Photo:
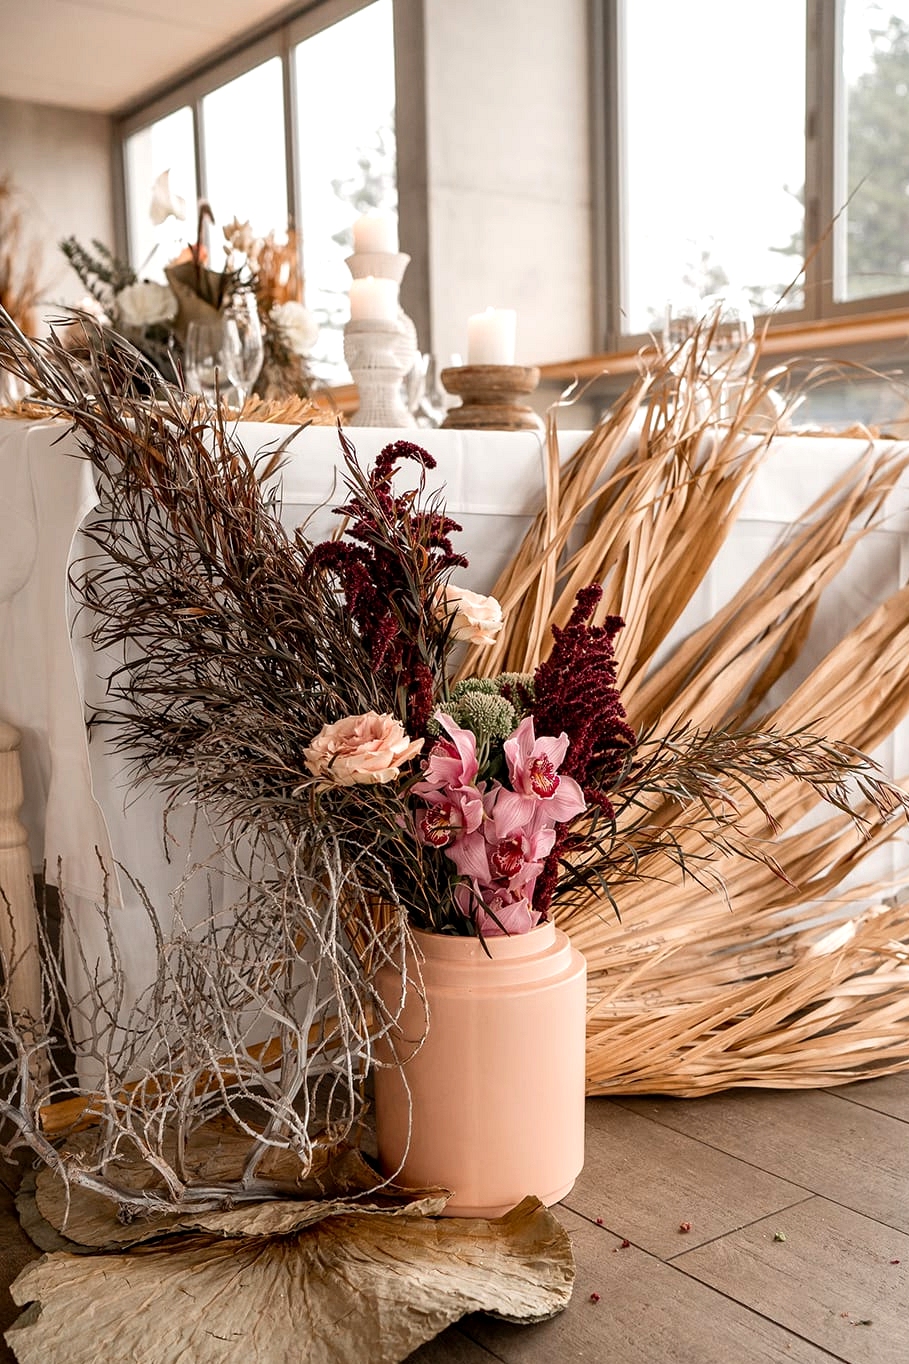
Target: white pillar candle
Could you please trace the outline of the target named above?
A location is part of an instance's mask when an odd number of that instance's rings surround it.
[[[355,253],[388,253],[395,254],[399,251],[397,218],[388,212],[372,211],[358,218],[353,225],[353,248]]]
[[[472,365],[513,365],[515,357],[516,311],[509,309],[494,309],[490,307],[483,312],[469,317],[467,325],[467,364]]]
[[[350,289],[350,309],[351,321],[377,321],[396,323],[398,314],[398,284],[392,280],[368,276],[364,278],[351,280]]]

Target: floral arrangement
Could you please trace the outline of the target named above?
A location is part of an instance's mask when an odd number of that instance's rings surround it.
[[[374,852],[389,869],[394,892],[416,926],[429,930],[490,936],[526,932],[550,917],[557,902],[599,893],[618,906],[613,887],[645,872],[646,857],[660,849],[691,874],[729,848],[750,784],[795,774],[839,805],[843,773],[864,759],[808,734],[698,732],[682,725],[657,742],[630,727],[616,682],[615,644],[624,622],[613,614],[595,624],[603,595],[598,583],[580,590],[565,627],[553,626],[551,652],[533,673],[466,677],[450,683],[456,647],[494,645],[504,623],[498,602],[450,582],[451,573],[468,566],[449,538],[459,529],[436,499],[423,506],[419,493],[394,493],[393,480],[403,461],[415,461],[424,475],[436,463],[426,451],[406,440],[387,446],[367,476],[345,441],[351,498],[335,511],[349,520],[344,537],[312,547],[306,572],[330,576],[347,612],[360,651],[391,707],[329,719],[303,750],[307,770],[316,783],[312,819],[335,824],[352,803],[372,831],[381,810],[391,810],[390,826]],[[698,839],[686,849],[661,824],[660,807],[668,798],[701,807],[691,820]],[[902,804],[902,797],[872,782],[879,802]],[[750,846],[748,855],[772,863],[770,844]],[[382,801],[376,786],[394,790]]]
[[[328,721],[305,749],[306,766],[323,793],[399,782],[398,836],[384,855],[395,864],[394,842],[408,851],[395,877],[399,893],[420,927],[485,936],[528,931],[549,916],[562,858],[584,846],[601,819],[614,816],[609,794],[635,741],[617,692],[613,643],[623,621],[610,616],[601,627],[589,623],[603,594],[596,585],[582,592],[566,629],[554,631],[553,654],[533,674],[464,679],[450,689],[450,653],[460,643],[493,644],[504,622],[498,602],[450,582],[451,572],[468,564],[452,547],[450,535],[461,528],[436,504],[423,509],[411,493],[395,494],[391,483],[403,460],[415,461],[424,472],[436,464],[428,452],[405,440],[386,447],[367,477],[347,449],[351,499],[336,511],[351,520],[345,537],[313,547],[310,570],[333,575],[374,674],[396,703],[396,714],[371,712]],[[423,891],[427,881],[414,873],[411,860],[434,862],[430,898]]]
[[[123,334],[148,358],[161,377],[172,381],[180,370],[187,326],[191,320],[207,321],[230,309],[241,292],[254,293],[266,352],[254,393],[267,400],[309,392],[310,380],[307,359],[319,336],[316,321],[303,302],[294,233],[281,242],[274,232],[257,238],[250,225],[235,218],[222,228],[224,259],[221,269],[211,269],[203,239],[205,222],[215,223],[208,202],[199,203],[195,240],[165,266],[166,284],[147,279],[95,239],[88,250],[72,236],[61,241],[61,249],[89,293],[88,307],[102,323]],[[150,209],[151,221],[158,226],[171,217],[185,219],[186,203],[170,189],[167,170],[155,181]]]

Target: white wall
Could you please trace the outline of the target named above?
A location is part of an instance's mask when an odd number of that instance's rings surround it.
[[[433,351],[444,361],[452,352],[466,353],[466,317],[489,306],[515,308],[518,313],[517,363],[544,362],[588,353],[593,347],[591,260],[591,200],[588,117],[586,0],[428,0],[424,4],[429,256]]]
[[[37,240],[42,250],[42,281],[46,315],[54,316],[54,305],[77,302],[85,291],[58,248],[60,238],[73,234],[86,244],[94,237],[112,246],[114,238],[111,161],[111,122],[108,116],[0,98],[0,175],[10,174],[18,193],[24,219],[26,240]]]

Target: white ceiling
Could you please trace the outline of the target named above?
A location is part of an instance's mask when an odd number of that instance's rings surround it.
[[[109,113],[135,100],[214,53],[235,38],[288,8],[288,0],[0,0],[0,97]]]

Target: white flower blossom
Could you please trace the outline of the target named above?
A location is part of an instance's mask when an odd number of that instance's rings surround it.
[[[277,304],[270,310],[269,319],[272,326],[278,331],[281,341],[294,354],[304,356],[310,352],[318,337],[319,329],[313,315],[302,303],[291,300],[282,304]]]
[[[115,298],[121,324],[131,327],[144,327],[171,321],[176,317],[178,306],[176,297],[168,286],[148,281],[140,281],[125,287]]]
[[[443,588],[435,607],[435,613],[440,620],[452,619],[451,638],[473,644],[493,644],[503,625],[503,617],[501,605],[494,597],[477,594],[449,583]]]
[[[169,181],[170,169],[162,172],[156,179],[153,185],[149,215],[153,225],[160,226],[171,216],[181,221],[186,219],[186,201],[181,196],[174,194],[170,187]]]

